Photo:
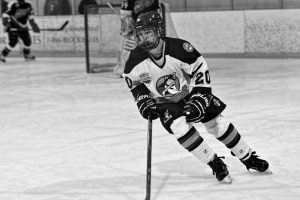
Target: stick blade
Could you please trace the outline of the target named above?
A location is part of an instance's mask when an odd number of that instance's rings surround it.
[[[68,25],[69,21],[67,21],[69,20],[65,21],[63,25],[62,25],[60,29],[62,30]]]

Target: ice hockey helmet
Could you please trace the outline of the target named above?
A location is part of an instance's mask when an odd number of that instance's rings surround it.
[[[151,11],[149,12],[141,13],[137,18],[133,28],[133,30],[138,40],[138,45],[142,48],[146,50],[150,50],[154,48],[158,45],[159,41],[159,37],[160,38],[164,36],[163,19],[157,11]],[[152,38],[152,40],[143,40],[139,37],[139,33],[140,33],[147,30],[153,30],[156,36],[156,38]]]

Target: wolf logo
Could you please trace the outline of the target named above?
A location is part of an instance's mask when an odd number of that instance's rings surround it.
[[[164,97],[172,97],[172,96],[181,92],[180,88],[180,84],[178,79],[176,76],[176,72],[175,72],[171,74],[166,76],[161,77],[157,82],[157,91]]]

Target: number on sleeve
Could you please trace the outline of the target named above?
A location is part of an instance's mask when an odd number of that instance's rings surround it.
[[[195,78],[195,84],[204,84],[206,82],[208,84],[210,84],[210,77],[209,72],[207,69],[204,73],[204,74],[201,72],[198,73]]]

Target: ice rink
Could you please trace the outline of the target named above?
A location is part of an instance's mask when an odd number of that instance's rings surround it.
[[[34,62],[24,62],[22,58],[8,58],[5,64],[0,62],[0,200],[141,200],[145,198],[147,125],[147,121],[141,118],[123,79],[115,78],[111,72],[94,74],[85,74],[85,60],[81,58],[39,58]],[[202,163],[180,146],[174,137],[166,132],[157,120],[153,123],[152,200],[300,200],[300,59],[261,59],[239,58],[232,59],[210,58],[208,61],[214,94],[224,101],[227,105],[224,115],[234,124],[241,134],[257,153],[269,161],[273,175],[250,174],[237,158],[230,155],[230,151],[213,137],[205,132],[201,124],[197,126],[203,136],[219,155],[224,155],[234,181],[230,186],[218,183],[210,168]]]

